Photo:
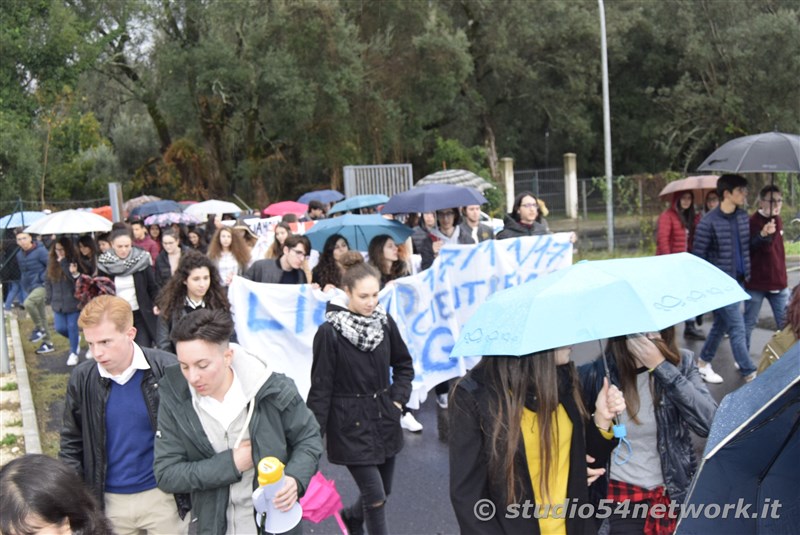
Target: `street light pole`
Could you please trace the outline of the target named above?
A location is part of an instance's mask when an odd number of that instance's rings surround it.
[[[613,252],[614,246],[613,190],[611,148],[609,90],[608,77],[607,46],[605,17],[603,0],[598,0],[601,29],[601,52],[602,74],[603,115],[604,129],[604,142],[606,185],[607,194],[606,201],[608,248],[608,252]]]

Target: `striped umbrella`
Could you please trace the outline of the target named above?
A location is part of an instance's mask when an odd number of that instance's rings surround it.
[[[470,171],[461,169],[450,169],[441,171],[427,175],[415,184],[415,187],[433,184],[447,184],[461,186],[471,187],[476,189],[482,193],[495,186],[478,175]]]

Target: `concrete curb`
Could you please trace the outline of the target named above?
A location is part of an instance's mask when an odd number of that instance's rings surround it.
[[[22,345],[17,318],[8,314],[12,339],[12,349],[14,354],[17,379],[20,401],[20,411],[22,416],[25,450],[26,454],[38,454],[42,453],[38,424],[35,411],[25,357]]]

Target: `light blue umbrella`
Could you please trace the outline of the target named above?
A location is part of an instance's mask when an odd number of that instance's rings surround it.
[[[327,239],[334,234],[339,234],[347,240],[351,250],[367,251],[370,241],[375,237],[381,235],[388,235],[398,244],[402,243],[414,232],[410,228],[396,221],[388,220],[377,214],[361,215],[347,214],[340,217],[318,221],[309,231],[305,233],[311,242],[312,248],[321,251]]]
[[[375,207],[384,204],[390,200],[388,196],[380,194],[371,194],[369,195],[360,195],[354,196],[339,202],[332,206],[328,214],[329,215],[336,213],[351,211],[363,208]]]
[[[0,228],[5,229],[19,227],[26,227],[45,216],[46,214],[40,211],[22,211],[20,212],[16,212],[7,215],[0,218]]]
[[[346,196],[337,190],[328,189],[323,190],[318,190],[304,193],[296,202],[307,204],[312,200],[317,200],[323,203],[338,202]]]
[[[657,331],[709,311],[750,298],[735,280],[711,264],[689,253],[660,256],[581,262],[523,284],[497,292],[484,303],[466,323],[452,352],[452,356],[516,355],[520,356],[543,350],[633,333]]]

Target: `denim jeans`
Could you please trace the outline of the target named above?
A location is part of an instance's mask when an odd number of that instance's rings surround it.
[[[714,320],[712,326],[700,354],[700,358],[706,362],[710,363],[714,357],[725,333],[729,334],[731,348],[734,358],[740,369],[741,375],[746,376],[757,370],[751,359],[747,348],[744,319],[741,309],[741,303],[737,302],[713,311]]]
[[[7,294],[4,304],[5,310],[11,310],[14,301],[18,301],[21,306],[27,297],[27,296],[22,288],[20,281],[7,281],[2,284],[8,287]]]
[[[386,459],[382,465],[356,466],[347,466],[360,491],[360,496],[348,511],[348,516],[360,524],[362,521],[366,521],[367,532],[371,535],[381,535],[389,533],[385,511],[385,502],[391,491],[395,459],[391,457]]]
[[[788,287],[776,293],[754,290],[746,290],[751,297],[750,300],[745,301],[744,318],[746,333],[747,348],[750,349],[751,334],[757,322],[759,313],[764,299],[767,299],[773,312],[774,317],[777,325],[777,329],[780,330],[785,326],[786,310],[789,294]]]
[[[54,327],[56,332],[69,339],[71,352],[77,355],[79,350],[79,334],[78,319],[81,312],[77,311],[70,313],[65,313],[54,311]]]

